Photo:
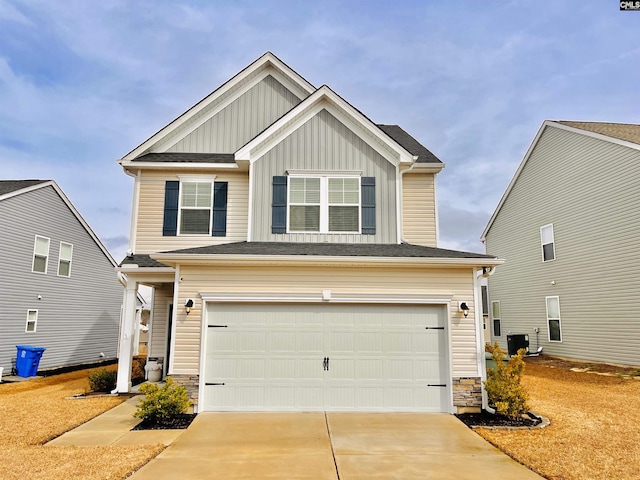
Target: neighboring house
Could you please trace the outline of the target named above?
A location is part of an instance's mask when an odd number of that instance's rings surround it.
[[[0,184],[0,269],[3,277],[0,300],[0,365],[8,375],[16,358],[16,345],[29,345],[47,348],[39,364],[40,369],[47,369],[93,363],[116,358],[123,287],[113,270],[116,263],[91,229],[57,184],[51,180],[2,180]]]
[[[505,259],[506,263],[489,280],[493,333],[492,338],[506,348],[506,334],[529,334],[531,351],[541,345],[545,354],[587,360],[640,365],[640,322],[637,315],[640,310],[640,188],[640,125],[562,121],[545,121],[521,163],[482,236],[487,252]]]
[[[397,125],[377,125],[326,86],[315,88],[271,53],[267,53],[121,159],[118,163],[135,179],[130,252],[119,270],[128,274],[118,389],[129,390],[130,337],[134,327],[135,292],[139,283],[154,287],[149,337],[149,355],[163,363],[165,372],[188,387],[197,410],[306,411],[310,410],[423,411],[449,412],[480,407],[483,352],[478,278],[502,262],[493,256],[438,249],[435,176],[445,165]]]

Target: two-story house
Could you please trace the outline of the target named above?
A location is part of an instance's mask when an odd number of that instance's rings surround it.
[[[545,121],[535,137],[482,235],[487,252],[507,260],[489,280],[489,288],[492,338],[506,348],[508,333],[529,335],[530,349],[544,348],[544,353],[556,356],[621,364],[640,365],[640,323],[636,317],[640,306],[640,228],[639,224],[640,198],[638,184],[640,176],[640,125],[596,122]]]
[[[436,175],[445,165],[397,125],[377,125],[325,85],[316,88],[272,54],[267,53],[118,161],[134,181],[131,252],[119,269],[128,275],[118,388],[127,392],[135,291],[139,283],[154,287],[148,355],[162,362],[167,375],[188,386],[197,410],[305,411],[320,410],[449,412],[480,408],[483,349],[478,279],[502,262],[492,256],[437,248]]]
[[[54,180],[0,180],[0,270],[3,278],[0,298],[0,366],[8,375],[16,361],[17,345],[28,345],[47,348],[39,363],[40,370],[96,363],[116,359],[123,288],[113,270],[117,264],[102,243]]]

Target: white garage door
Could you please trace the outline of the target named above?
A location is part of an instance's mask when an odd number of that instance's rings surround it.
[[[419,305],[215,303],[207,307],[206,356],[204,375],[204,398],[201,404],[202,411],[382,411],[439,412],[448,410],[450,379],[448,375],[446,345],[447,333],[444,307]]]

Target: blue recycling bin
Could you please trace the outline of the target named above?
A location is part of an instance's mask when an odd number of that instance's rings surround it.
[[[40,347],[35,347],[27,345],[18,345],[17,348],[16,370],[18,376],[25,377],[30,377],[35,376],[39,366],[39,362],[46,348]]]

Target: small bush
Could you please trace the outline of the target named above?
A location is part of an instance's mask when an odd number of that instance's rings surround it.
[[[487,344],[485,348],[487,352],[491,353],[496,364],[496,369],[489,368],[487,372],[487,379],[484,383],[485,389],[487,393],[489,406],[493,407],[500,414],[513,418],[517,417],[528,411],[528,395],[521,384],[522,375],[525,367],[523,358],[526,353],[526,349],[520,349],[515,356],[513,354],[507,363],[503,361],[505,356],[497,342],[493,345]]]
[[[105,368],[101,368],[96,370],[91,371],[88,376],[89,390],[96,392],[110,392],[116,388],[117,371],[113,370],[108,370]]]
[[[165,419],[178,414],[185,413],[191,404],[186,387],[185,387],[174,382],[171,377],[167,377],[165,384],[161,388],[156,384],[147,383],[140,385],[140,392],[145,394],[145,398],[142,400],[134,414],[135,417],[145,420],[156,420]]]

